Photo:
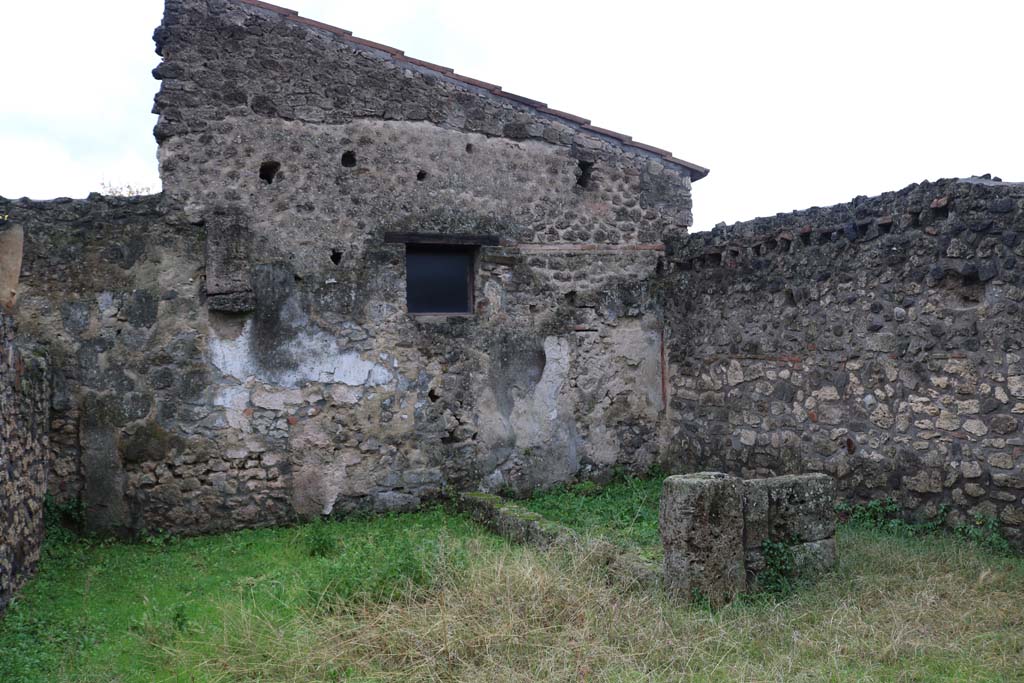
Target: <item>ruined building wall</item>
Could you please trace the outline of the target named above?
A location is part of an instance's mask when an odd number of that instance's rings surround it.
[[[167,197],[207,226],[209,401],[223,409],[225,423],[219,442],[230,457],[282,459],[291,465],[292,506],[304,515],[368,506],[377,510],[411,506],[448,488],[531,489],[622,464],[644,470],[655,457],[664,407],[661,320],[649,294],[665,231],[683,231],[690,220],[689,175],[663,158],[539,111],[537,106],[396,58],[394,52],[313,27],[259,6],[194,1],[170,2],[156,42],[165,62],[155,72],[163,81],[157,103],[161,172]],[[479,249],[472,316],[417,319],[406,312],[404,246],[385,242],[386,232],[484,235],[500,242]]]
[[[24,334],[48,341],[58,372],[54,397],[52,488],[60,497],[82,497],[90,527],[127,533],[156,528],[188,533],[281,523],[320,513],[408,508],[451,489],[525,490],[579,477],[601,477],[617,464],[644,471],[655,459],[667,427],[663,321],[651,289],[664,253],[663,236],[685,232],[690,220],[689,170],[676,162],[533,104],[395,57],[394,53],[250,4],[202,0],[169,0],[156,40],[164,61],[154,74],[163,81],[156,102],[163,195],[148,198],[2,203],[27,236],[19,318]],[[484,236],[476,255],[473,315],[415,317],[406,311],[405,246],[384,241],[387,232]]]
[[[204,310],[201,306],[203,230],[163,204],[162,197],[117,198],[92,195],[86,200],[0,201],[0,208],[25,235],[18,305],[19,337],[45,343],[53,376],[48,488],[59,502],[82,500],[89,527],[123,533],[191,524],[209,525],[207,509],[220,509],[224,515],[257,503],[275,512],[265,489],[234,498],[217,492],[215,500],[201,496],[197,482],[219,474],[232,481],[244,481],[242,462],[213,461],[220,451],[206,411],[196,404],[203,391],[206,364],[200,346]],[[247,475],[273,477],[271,472]],[[152,490],[164,494],[151,499]]]
[[[1024,270],[1020,259],[1024,254],[1024,185],[978,180],[915,184],[901,191],[831,207],[754,220],[671,242],[672,272],[666,277],[674,429],[665,457],[674,469],[720,469],[748,477],[821,470],[837,478],[840,495],[855,501],[892,495],[921,518],[933,518],[944,504],[952,507],[951,525],[979,514],[998,518],[1016,543],[1024,542],[1024,433],[1019,429],[1024,412]]]
[[[46,467],[48,448],[49,385],[46,360],[42,356],[18,348],[14,342],[14,321],[0,303],[0,615],[13,595],[35,569],[43,536],[43,503],[46,490]]]

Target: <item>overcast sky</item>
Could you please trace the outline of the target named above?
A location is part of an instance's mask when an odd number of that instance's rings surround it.
[[[694,185],[695,229],[898,189],[914,181],[987,173],[1024,182],[1024,1],[865,0],[796,2],[650,1],[617,2],[384,0],[356,2],[324,0],[282,0],[283,6],[374,40],[582,116],[711,169],[711,175]],[[158,62],[151,36],[162,14],[162,0],[0,0],[0,98],[0,196],[79,197],[107,185],[159,188],[150,110],[158,84],[149,73]]]

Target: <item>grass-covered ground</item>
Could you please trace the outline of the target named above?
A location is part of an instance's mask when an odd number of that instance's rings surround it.
[[[599,486],[589,481],[572,486],[560,486],[522,501],[523,506],[551,520],[565,525],[579,532],[604,537],[622,546],[630,548],[647,557],[660,560],[662,552],[658,523],[659,504],[662,478],[643,479],[626,477],[605,486]]]
[[[743,600],[717,611],[674,604],[657,591],[623,589],[588,555],[588,545],[548,552],[506,544],[457,515],[438,509],[396,517],[346,521],[139,545],[52,544],[39,573],[0,624],[0,681],[192,682],[467,681],[1024,681],[1024,560],[993,555],[954,538],[898,536],[863,527],[842,527],[837,536],[841,563],[833,574],[782,599]],[[562,489],[526,504],[576,528],[641,548],[657,545],[657,484],[626,480],[592,496]]]

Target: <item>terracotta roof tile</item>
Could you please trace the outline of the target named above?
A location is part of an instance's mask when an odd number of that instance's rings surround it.
[[[659,155],[664,157],[665,155],[671,156],[671,152],[657,147],[634,141],[630,141],[630,146],[636,147]]]
[[[588,119],[558,110],[546,106],[538,108],[544,113],[571,121],[578,124],[587,125],[592,122]]]
[[[296,16],[291,17],[291,20],[301,23],[333,33],[337,35],[346,36],[351,36],[352,32],[341,28],[332,26],[318,21],[296,15]]]
[[[534,108],[540,109],[547,107],[546,103],[522,96],[503,91],[501,94],[505,97]]]
[[[542,113],[562,119],[590,131],[618,140],[625,146],[642,150],[656,155],[668,162],[686,168],[690,173],[692,180],[699,180],[709,173],[709,169],[675,157],[669,152],[660,148],[633,141],[628,135],[591,125],[591,120],[548,107],[544,102],[502,91],[500,86],[456,73],[450,68],[406,56],[403,51],[378,43],[354,36],[350,31],[299,16],[299,12],[258,0],[236,0],[239,2],[274,12],[283,16],[288,20],[335,34],[347,42],[379,50],[394,56],[399,60],[431,70],[457,81],[483,89],[493,94],[532,108]]]
[[[241,2],[266,9],[286,16],[293,16],[297,17],[299,13],[297,11],[282,7],[258,0],[240,0]]]
[[[618,139],[624,142],[631,142],[632,140],[631,136],[607,129],[591,125],[592,124],[585,124],[584,128],[604,135]]]
[[[410,57],[406,55],[403,57],[404,61],[426,68],[432,70],[443,72],[450,75],[454,74],[454,70],[448,67],[442,66],[425,61]]]
[[[452,76],[459,81],[496,93],[502,92],[501,86],[476,79],[457,73],[453,73]]]
[[[368,40],[349,34],[346,36],[346,40],[360,45],[372,48],[397,56],[404,56],[404,52],[395,48]]]

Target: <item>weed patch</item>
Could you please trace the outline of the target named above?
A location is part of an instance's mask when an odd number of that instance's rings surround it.
[[[560,486],[536,495],[522,503],[527,508],[552,521],[563,524],[580,532],[603,536],[621,545],[634,546],[644,555],[650,558],[661,558],[661,546],[658,517],[662,478],[657,475],[645,480],[625,475],[604,487],[590,481],[570,486]]]
[[[877,531],[905,538],[935,535],[950,530],[955,537],[973,546],[997,555],[1012,556],[1015,552],[1009,541],[1003,536],[999,521],[993,517],[976,516],[971,522],[950,527],[947,523],[949,508],[943,505],[934,519],[924,522],[909,522],[904,519],[903,510],[894,499],[876,499],[865,504],[853,505],[843,502],[836,505],[837,512],[847,525],[856,528]]]

